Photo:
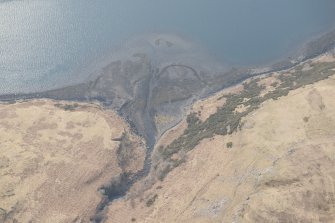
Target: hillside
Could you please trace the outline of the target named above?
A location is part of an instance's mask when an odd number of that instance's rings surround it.
[[[12,104],[0,104],[0,222],[11,223],[16,222],[53,223],[90,222],[91,218],[102,218],[98,208],[104,203],[101,188],[108,185],[112,180],[124,172],[131,174],[142,168],[145,154],[142,141],[130,133],[128,125],[113,112],[103,110],[98,106],[94,105],[66,103],[61,101],[38,100],[19,102]],[[127,132],[132,143],[123,153],[118,152],[122,135]],[[123,166],[119,165],[123,161]]]
[[[0,222],[10,223],[15,222],[81,223],[85,222],[106,223],[141,222],[149,223],[180,222],[261,222],[293,222],[335,222],[335,172],[333,167],[335,163],[335,70],[335,55],[326,54],[300,64],[287,70],[270,73],[248,79],[243,82],[194,103],[183,120],[162,135],[152,151],[145,147],[144,140],[135,134],[126,121],[107,108],[97,104],[45,99],[21,100],[0,104]],[[163,121],[157,115],[155,121]]]
[[[334,55],[325,55],[289,70],[249,80],[241,85],[219,93],[212,97],[195,104],[187,121],[182,122],[163,136],[156,147],[152,174],[145,180],[136,184],[126,198],[113,202],[109,208],[108,222],[193,222],[277,222],[335,222],[335,190],[334,186],[335,174],[334,168],[335,160],[335,63]],[[199,128],[222,111],[226,111],[225,115],[242,114],[236,129],[232,129],[231,123],[219,132],[212,128],[206,128],[197,142],[187,140],[194,127]],[[242,100],[243,104],[252,100],[252,104],[238,105],[231,114],[225,107],[230,98],[238,98],[246,90],[248,85],[256,82],[258,86],[262,86],[256,97]],[[148,190],[141,190],[145,184],[151,184]],[[223,119],[216,119],[220,126],[224,125]],[[260,100],[270,93],[272,97]],[[199,131],[192,136],[199,137]],[[254,104],[255,108],[246,113]],[[162,169],[165,174],[160,178]],[[177,141],[179,146],[173,146]]]

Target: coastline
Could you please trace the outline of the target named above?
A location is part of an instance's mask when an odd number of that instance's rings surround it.
[[[112,193],[107,195],[108,199],[104,198],[97,210],[97,214],[104,210],[109,203],[116,199],[124,196],[134,184],[143,179],[149,174],[152,166],[151,158],[157,141],[172,129],[176,128],[185,118],[193,104],[192,102],[206,99],[228,88],[232,88],[239,85],[246,80],[250,78],[270,74],[274,72],[279,72],[286,71],[311,59],[316,58],[330,51],[329,49],[333,50],[335,43],[331,41],[329,47],[322,47],[316,52],[322,52],[316,56],[312,53],[305,56],[303,60],[292,63],[287,67],[285,66],[271,70],[263,70],[260,72],[253,72],[249,71],[248,75],[243,75],[243,72],[236,70],[229,75],[235,76],[233,75],[238,74],[240,79],[233,79],[232,84],[226,83],[226,87],[215,89],[215,88],[191,98],[187,99],[182,105],[182,110],[177,119],[177,123],[160,134],[156,136],[153,146],[147,146],[145,157],[144,168],[136,173],[131,177],[122,175],[122,182],[116,186],[118,186],[116,194]],[[141,136],[141,132],[134,126],[131,119],[123,112],[128,111],[121,108],[118,110],[113,107],[113,102],[106,100],[102,97],[90,98],[85,95],[86,90],[92,90],[98,83],[100,81],[104,81],[104,77],[100,80],[99,76],[92,85],[92,82],[77,85],[73,89],[66,87],[55,91],[39,92],[41,93],[23,94],[0,95],[0,101],[4,103],[14,103],[20,101],[29,101],[35,99],[40,99],[44,98],[48,99],[52,99],[56,101],[63,100],[72,102],[99,103],[102,109],[112,109],[118,112],[131,127],[131,131]],[[149,66],[151,72],[149,76],[149,82],[145,82],[142,86],[148,86],[147,83],[150,83],[149,86],[150,91],[138,91],[143,95],[153,95],[153,90],[159,82],[160,75],[157,75],[157,72],[152,71],[152,67]],[[146,111],[145,115],[150,115],[151,101],[147,99],[144,110]],[[196,78],[201,82],[203,81],[202,76]],[[162,70],[163,74],[169,68]],[[194,75],[191,68],[191,72],[190,76]],[[139,88],[141,85],[135,86]],[[57,93],[61,91],[61,95]],[[108,189],[107,187],[102,189]]]
[[[158,84],[151,82],[159,81],[160,77],[166,70],[179,66],[189,68],[196,76],[199,82],[204,82],[203,87],[207,88],[206,92],[196,94],[196,96],[181,103],[179,110],[181,113],[195,101],[204,99],[224,89],[235,86],[247,79],[251,77],[258,76],[274,72],[278,72],[286,70],[298,65],[301,63],[335,49],[335,29],[321,35],[304,44],[304,47],[298,51],[303,52],[296,58],[288,58],[272,65],[255,68],[234,68],[230,71],[214,75],[211,79],[217,82],[208,87],[206,82],[208,77],[201,77],[198,73],[203,71],[188,65],[175,63],[171,63],[159,68],[159,72],[153,71],[153,66],[145,54],[139,59],[141,63],[148,63],[148,71],[151,73],[147,83],[143,83],[143,85],[149,85],[150,91],[144,94],[152,95],[154,86]],[[15,101],[37,99],[48,98],[46,99],[63,100],[81,102],[88,102],[101,103],[105,108],[110,108],[116,111],[128,121],[136,133],[143,136],[143,130],[139,130],[138,126],[133,121],[123,109],[127,103],[124,101],[119,105],[115,105],[115,100],[109,98],[110,96],[103,95],[103,91],[109,91],[106,89],[102,89],[102,94],[97,96],[87,95],[87,91],[91,91],[104,75],[103,72],[94,79],[83,82],[79,84],[64,87],[56,89],[39,92],[28,93],[0,94],[0,102],[14,103]],[[167,131],[177,125],[183,118],[184,114],[180,114],[171,124],[156,131],[157,135],[148,141],[157,142],[158,138]],[[145,113],[150,114],[149,108]],[[146,103],[150,104],[149,99]],[[148,140],[148,136],[144,137]],[[181,100],[176,98],[176,101]],[[218,80],[222,78],[225,80]]]

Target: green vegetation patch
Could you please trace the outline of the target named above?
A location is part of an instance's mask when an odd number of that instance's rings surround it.
[[[211,138],[216,135],[227,135],[236,132],[241,126],[241,119],[258,108],[265,101],[271,99],[276,100],[280,97],[288,95],[290,91],[319,81],[325,79],[334,74],[335,63],[318,63],[316,64],[311,64],[312,69],[304,71],[302,65],[296,67],[293,72],[285,74],[281,74],[277,77],[280,81],[273,90],[269,92],[264,96],[260,96],[262,91],[265,89],[265,86],[259,84],[260,78],[257,78],[243,84],[244,90],[237,94],[230,94],[225,96],[226,102],[224,106],[218,109],[216,113],[212,115],[205,121],[201,121],[198,117],[196,113],[191,113],[187,118],[188,127],[180,137],[176,139],[169,145],[165,147],[161,147],[159,150],[161,157],[164,161],[166,166],[161,173],[157,173],[162,181],[164,178],[172,169],[180,164],[179,160],[172,159],[173,155],[182,151],[187,152],[191,150],[197,146],[202,139]],[[237,106],[243,106],[247,109],[242,112],[236,112]]]

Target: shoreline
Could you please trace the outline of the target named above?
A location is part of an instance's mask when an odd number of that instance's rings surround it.
[[[206,53],[207,50],[198,51],[200,46],[195,46],[196,54],[203,53],[210,57],[203,63],[208,63],[215,62],[227,69],[235,68],[241,70],[251,70],[274,69],[284,69],[283,64],[288,68],[288,66],[295,66],[291,61],[298,61],[303,62],[303,60],[312,58],[323,53],[330,48],[335,46],[335,23],[334,27],[314,34],[307,39],[297,44],[287,53],[271,61],[257,64],[253,64],[245,63],[246,65],[234,63],[226,63]],[[23,95],[38,95],[39,93],[61,89],[81,84],[94,79],[100,75],[101,71],[111,63],[121,59],[126,59],[132,56],[130,51],[123,49],[119,46],[114,49],[115,51],[108,53],[104,53],[104,55],[98,58],[95,58],[94,62],[85,65],[85,68],[77,68],[73,71],[71,76],[79,76],[80,72],[86,77],[79,81],[73,80],[71,78],[71,84],[59,84],[59,87],[45,89],[41,90],[19,91],[5,93],[7,92],[0,93],[0,97],[14,95],[22,96]],[[333,41],[326,40],[325,44],[330,46],[323,46],[318,49],[313,49],[314,52],[308,52],[311,45],[317,43],[323,42],[326,36],[331,36]],[[148,39],[148,44],[150,45],[155,36],[162,38],[165,36],[169,36],[169,34],[165,34],[153,33],[147,37]],[[132,37],[127,39],[130,43],[132,39],[135,43],[136,38]],[[143,49],[146,47],[133,45],[136,48]],[[183,65],[192,67],[192,64],[184,63],[186,64],[180,63]],[[184,36],[179,37],[184,41],[188,41]],[[145,38],[142,34],[140,37]],[[178,34],[173,34],[172,36],[177,35]],[[169,62],[165,65],[168,66]],[[218,71],[212,71],[217,73]],[[190,39],[190,43],[192,43]]]
[[[278,63],[275,63],[270,66],[266,66],[255,68],[250,67],[248,68],[237,68],[219,75],[226,76],[231,72],[235,73],[242,76],[231,83],[223,83],[222,86],[216,87],[202,95],[198,95],[193,101],[203,100],[227,88],[237,86],[250,77],[254,77],[268,74],[269,73],[285,71],[293,67],[331,51],[335,49],[335,30],[324,33],[318,36],[318,38],[303,44],[305,46],[301,49],[305,54],[294,60],[289,58]],[[26,93],[22,93],[0,94],[0,103],[14,103],[21,100],[44,99],[63,100],[71,102],[98,103],[105,108],[115,110],[119,115],[123,117],[122,107],[118,108],[113,107],[112,102],[108,102],[103,96],[91,98],[87,97],[82,97],[83,91],[79,88],[84,88],[93,83],[96,85],[99,80],[103,75],[99,74],[96,79],[90,81],[45,91]],[[204,82],[198,74],[198,70],[189,65],[177,64],[171,63],[162,68],[159,74],[153,74],[155,79],[160,78],[161,73],[170,68],[177,67],[183,67],[188,68],[197,75],[197,79],[202,82]],[[185,114],[181,114],[179,119],[171,126],[160,131],[159,135],[156,135],[154,139],[152,139],[155,145],[161,136],[170,129],[177,125],[183,118]],[[123,118],[133,127],[135,134],[142,135],[137,129],[135,124],[127,117]],[[52,95],[52,92],[62,91],[66,92],[67,88],[78,88],[64,94],[64,93]],[[186,102],[181,110],[183,111],[188,109],[194,102]],[[148,94],[151,95],[152,88]],[[89,89],[92,86],[88,86]],[[50,93],[51,91],[51,95],[47,95]]]
[[[189,103],[186,107],[183,107],[182,111],[183,111],[180,115],[180,119],[176,124],[169,128],[168,128],[154,139],[154,142],[152,146],[146,148],[145,155],[145,159],[143,169],[138,171],[132,176],[122,175],[122,181],[120,185],[118,185],[120,188],[116,194],[111,194],[105,195],[103,199],[107,199],[100,204],[97,209],[97,214],[104,210],[112,202],[116,199],[124,197],[128,192],[131,187],[137,182],[144,179],[149,175],[152,168],[152,164],[151,157],[156,145],[160,138],[161,138],[172,129],[178,126],[185,118],[188,112],[189,108],[192,108],[193,103]],[[58,99],[45,97],[42,93],[24,94],[0,95],[0,103],[14,103],[22,101],[24,102],[36,99],[46,99],[55,101],[80,102],[97,105],[103,109],[111,109],[118,113],[119,116],[126,121],[130,128],[133,133],[145,139],[145,137],[140,135],[140,132],[137,131],[136,126],[133,126],[132,120],[131,120],[123,115],[118,111],[109,106],[104,104],[107,101],[97,99],[93,100],[88,100],[81,98],[75,98],[71,100],[65,100],[61,98]],[[240,81],[232,85],[227,86],[220,89],[214,89],[206,94],[204,94],[195,101],[204,100],[226,89],[239,85],[247,79],[254,78],[259,76],[266,75],[276,72],[284,72],[292,68],[301,64],[305,63],[310,60],[315,59],[323,55],[327,54],[327,51],[312,57],[307,57],[303,60],[297,62],[288,67],[280,69],[267,70],[262,72],[257,73],[253,73],[243,77]]]

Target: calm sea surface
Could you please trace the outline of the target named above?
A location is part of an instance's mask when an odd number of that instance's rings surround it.
[[[263,64],[281,58],[300,44],[321,33],[328,31],[335,27],[335,0],[329,0],[93,0],[0,0],[0,93],[36,91],[60,86],[85,79],[87,75],[83,72],[118,46],[122,46],[127,39],[150,33],[171,33],[183,36],[203,46],[211,55],[227,64],[246,66]]]

